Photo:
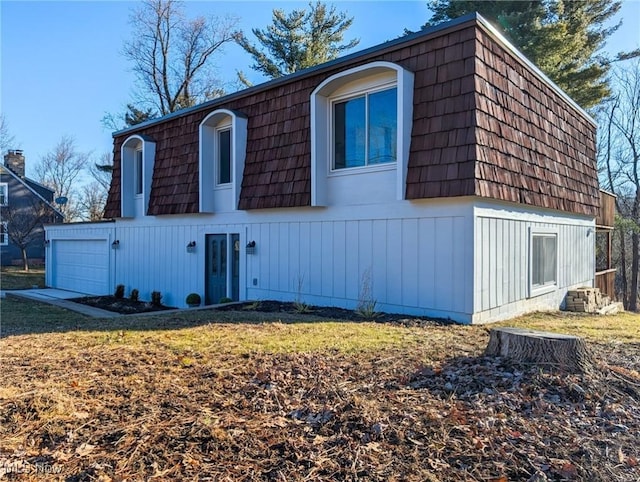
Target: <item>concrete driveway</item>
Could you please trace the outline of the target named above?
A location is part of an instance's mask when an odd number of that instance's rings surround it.
[[[121,314],[69,301],[73,299],[88,296],[87,294],[58,289],[48,288],[40,288],[36,289],[16,290],[2,291],[1,298],[6,295],[39,301],[70,310],[92,317],[99,318],[113,318],[123,316]]]

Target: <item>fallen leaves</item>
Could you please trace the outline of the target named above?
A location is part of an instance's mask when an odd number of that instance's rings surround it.
[[[62,479],[114,481],[135,480],[202,480],[291,481],[316,480],[416,481],[480,480],[498,482],[525,481],[631,481],[640,479],[640,397],[630,380],[640,366],[637,347],[630,347],[626,359],[618,351],[607,363],[630,363],[617,371],[606,368],[589,375],[542,372],[536,368],[480,356],[487,338],[465,332],[465,347],[458,350],[447,330],[424,327],[425,346],[350,354],[331,352],[282,354],[254,353],[238,355],[174,350],[152,342],[140,347],[94,347],[87,351],[48,350],[46,371],[39,355],[31,354],[19,340],[1,340],[21,362],[3,364],[3,379],[15,388],[0,395],[0,465],[23,463],[33,467],[39,460],[60,467]],[[36,342],[54,345],[53,338],[42,337]],[[603,358],[609,356],[605,346],[599,352]]]

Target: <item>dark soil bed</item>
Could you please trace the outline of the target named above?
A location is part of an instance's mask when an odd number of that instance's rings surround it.
[[[150,302],[134,301],[128,298],[117,299],[113,296],[95,296],[93,297],[85,297],[72,299],[71,301],[105,310],[122,314],[136,314],[161,311],[169,310],[176,308],[162,305],[154,305]]]
[[[400,314],[377,312],[370,316],[366,316],[356,311],[334,307],[326,307],[306,305],[302,305],[291,302],[285,302],[270,300],[262,300],[260,301],[237,303],[217,307],[216,309],[222,311],[253,311],[271,313],[307,314],[329,319],[338,320],[345,320],[359,322],[370,321],[384,323],[391,323],[406,326],[428,326],[454,324],[453,321],[445,319],[429,318]]]

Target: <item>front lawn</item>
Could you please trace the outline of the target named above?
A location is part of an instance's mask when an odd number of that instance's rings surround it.
[[[374,481],[529,480],[537,471],[549,480],[638,480],[640,476],[640,376],[640,317],[628,314],[611,317],[536,314],[511,321],[509,325],[584,335],[598,362],[593,373],[583,375],[542,372],[539,368],[483,357],[489,327],[439,326],[330,321],[302,314],[231,311],[185,311],[162,315],[96,320],[23,299],[2,300],[0,412],[0,469],[26,470],[45,467],[59,480],[370,480]]]
[[[25,289],[30,289],[36,286],[39,288],[45,287],[45,272],[44,268],[30,268],[29,271],[25,271],[17,267],[9,266],[0,268],[0,289],[4,290]]]

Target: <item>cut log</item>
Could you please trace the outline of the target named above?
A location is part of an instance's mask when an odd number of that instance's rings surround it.
[[[490,330],[490,338],[485,352],[485,356],[500,356],[510,358],[518,362],[531,363],[549,366],[567,371],[578,372],[584,372],[589,371],[592,365],[592,360],[583,339],[576,336],[516,328],[496,328]]]

